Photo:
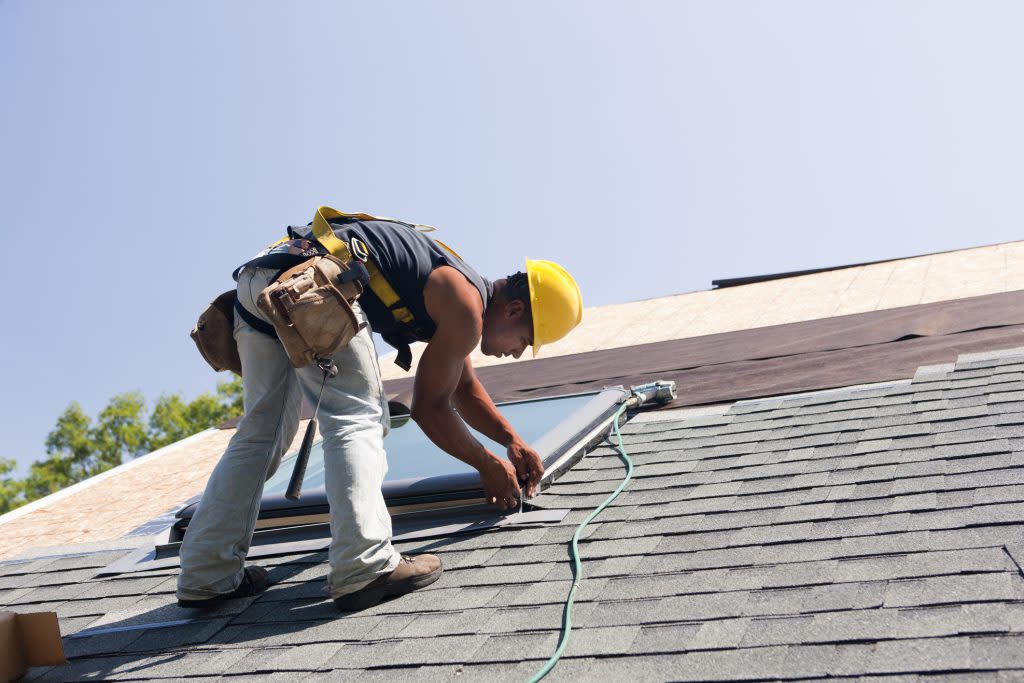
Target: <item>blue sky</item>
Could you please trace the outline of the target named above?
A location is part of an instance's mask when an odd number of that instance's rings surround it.
[[[43,439],[64,407],[76,399],[93,415],[117,392],[140,390],[151,401],[163,392],[200,393],[218,381],[196,353],[187,333],[206,301],[231,285],[230,270],[322,204],[429,223],[483,273],[497,278],[519,268],[524,256],[557,260],[578,277],[588,307],[708,288],[712,279],[911,255],[1019,239],[1024,207],[1024,91],[1020,87],[1024,4],[1008,2],[471,2],[184,2],[0,0],[0,208],[6,254],[0,409],[4,436],[0,453],[24,465],[43,456]]]

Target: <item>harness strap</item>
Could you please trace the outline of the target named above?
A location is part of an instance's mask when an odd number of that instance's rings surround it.
[[[322,206],[317,209],[312,222],[312,231],[317,241],[336,257],[346,261],[354,261],[349,244],[336,236],[329,222],[330,218],[355,218],[361,220],[382,220],[366,213],[347,214],[326,206]],[[369,277],[368,287],[374,294],[391,312],[396,321],[410,327],[415,326],[415,318],[410,309],[402,303],[398,294],[373,261],[368,259],[365,264]],[[409,344],[399,337],[390,335],[384,340],[398,350],[395,364],[407,371],[411,368],[412,356]]]
[[[400,297],[383,275],[374,262],[368,261],[366,265],[369,276],[369,287],[377,297],[391,312],[396,321],[410,326],[414,325],[414,317],[411,311],[400,301]]]
[[[236,298],[234,306],[235,310],[245,322],[258,331],[273,338],[278,339],[277,335],[272,325],[256,316],[247,310]]]
[[[335,235],[328,221],[333,218],[344,218],[349,219],[354,218],[359,220],[370,221],[380,220],[394,222],[400,222],[393,219],[378,217],[363,213],[344,213],[327,206],[319,206],[315,214],[312,223],[312,230],[318,242],[335,256],[346,262],[353,259],[349,246],[342,240]]]
[[[306,261],[309,257],[298,256],[290,254],[271,254],[254,258],[235,269],[232,274],[233,279],[237,281],[242,270],[247,267],[257,267],[277,269],[279,274],[299,263]]]
[[[355,279],[361,279],[362,268],[356,265],[365,260],[361,258],[355,258],[349,245],[335,234],[330,224],[330,219],[384,220],[400,222],[363,213],[344,213],[327,206],[319,206],[316,211],[311,225],[313,235],[318,243],[332,255],[347,263],[352,264],[355,272],[349,271]],[[395,321],[410,328],[415,328],[416,322],[413,313],[401,300],[397,292],[384,276],[371,258],[364,261],[368,279],[368,287],[382,304],[389,309]],[[286,269],[302,259],[290,254],[258,257],[238,268],[233,274],[236,280],[242,268],[251,265]],[[395,364],[407,371],[411,369],[412,355],[409,343],[399,335],[389,335],[383,339],[398,350]],[[271,336],[277,337],[272,326],[250,313],[236,301],[236,308],[243,319],[254,328]],[[447,245],[435,240],[447,251],[462,261],[460,256]],[[433,226],[411,226],[423,232],[434,231]],[[287,236],[269,246],[275,246],[289,240]]]
[[[367,214],[345,214],[325,205],[317,208],[312,224],[312,230],[317,241],[333,255],[346,262],[358,260],[353,258],[349,244],[336,236],[329,222],[330,218],[357,218],[361,220],[379,220]],[[399,322],[409,325],[414,324],[414,316],[408,308],[401,304],[400,297],[372,260],[367,260],[366,265],[370,277],[369,287],[381,302],[392,311],[394,318]]]
[[[252,266],[278,269],[278,276],[286,270],[311,258],[322,253],[321,247],[311,240],[292,240],[288,235],[270,245],[259,255],[235,269],[232,274],[233,279],[237,281],[240,273],[244,268]],[[273,252],[274,248],[287,243],[289,247],[286,252]]]
[[[412,354],[410,345],[404,338],[392,335],[382,335],[383,340],[397,350],[397,355],[394,361],[395,364],[407,372],[411,369],[412,359]]]
[[[374,294],[391,312],[395,320],[412,328],[415,324],[415,319],[409,308],[403,305],[397,293],[373,262],[368,260],[365,265],[369,274],[369,281],[368,286]],[[398,351],[394,363],[407,372],[411,369],[412,357],[410,345],[404,338],[396,335],[389,335],[383,337],[386,342]]]

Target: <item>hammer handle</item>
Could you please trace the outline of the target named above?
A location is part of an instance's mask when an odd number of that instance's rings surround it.
[[[317,427],[317,419],[314,417],[308,424],[298,455],[296,457],[294,467],[288,487],[285,495],[287,499],[298,502],[311,448]]]

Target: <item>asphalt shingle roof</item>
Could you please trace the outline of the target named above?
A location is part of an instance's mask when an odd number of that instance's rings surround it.
[[[961,357],[955,367],[923,368],[912,381],[750,401],[690,411],[669,411],[635,418],[622,430],[637,471],[623,494],[589,528],[581,545],[586,577],[578,593],[572,639],[549,680],[750,680],[874,676],[881,680],[1024,680],[1024,349]],[[622,468],[613,448],[603,444],[581,461],[537,501],[543,506],[573,508],[561,524],[549,527],[497,529],[480,535],[399,545],[401,552],[430,551],[442,555],[447,571],[434,586],[354,615],[340,616],[323,593],[325,553],[268,559],[275,584],[264,594],[200,615],[174,606],[175,569],[97,579],[92,576],[122,553],[108,552],[0,563],[0,605],[19,611],[57,611],[64,634],[188,619],[184,624],[64,638],[70,666],[32,670],[26,680],[136,679],[277,680],[526,679],[554,651],[571,574],[565,546],[577,524],[619,484]]]

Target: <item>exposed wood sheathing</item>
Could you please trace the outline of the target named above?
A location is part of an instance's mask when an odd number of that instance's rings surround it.
[[[148,521],[156,518],[203,491],[207,480],[235,430],[209,430],[197,438],[169,446],[162,452],[141,462],[128,463],[118,472],[110,472],[104,479],[94,478],[66,495],[56,495],[37,508],[7,521],[0,519],[5,541],[0,546],[0,560],[14,557],[28,548],[110,540],[119,538]],[[304,432],[300,428],[294,448]]]

